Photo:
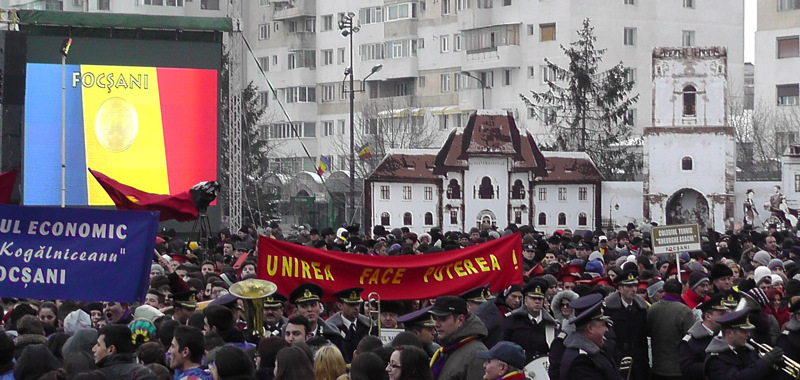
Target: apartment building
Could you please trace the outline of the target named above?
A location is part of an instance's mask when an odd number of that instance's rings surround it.
[[[792,144],[800,141],[800,79],[798,75],[800,71],[800,0],[758,0],[757,30],[755,36],[755,105],[773,118],[769,123],[776,126],[776,153],[781,154]]]
[[[0,8],[32,9],[41,10],[59,10],[75,12],[100,12],[157,15],[203,17],[226,17],[228,9],[228,1],[220,0],[136,0],[122,1],[100,0],[0,0]]]

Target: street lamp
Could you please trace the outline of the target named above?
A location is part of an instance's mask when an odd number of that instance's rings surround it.
[[[355,159],[354,132],[354,99],[356,92],[365,92],[365,80],[382,69],[382,65],[377,65],[372,68],[370,73],[361,81],[360,89],[354,89],[353,50],[353,35],[361,29],[354,25],[354,21],[355,13],[349,12],[343,16],[338,25],[343,37],[349,38],[350,53],[349,58],[349,67],[345,69],[343,82],[349,78],[349,89],[346,91],[342,85],[343,92],[349,93],[350,139],[350,162],[349,166],[350,178],[350,182],[349,197],[351,221],[355,218],[355,169],[354,165]]]
[[[485,109],[485,95],[484,91],[486,87],[484,81],[478,77],[474,76],[468,71],[462,71],[461,74],[467,76],[476,80],[480,83],[481,87],[482,108],[483,109]]]

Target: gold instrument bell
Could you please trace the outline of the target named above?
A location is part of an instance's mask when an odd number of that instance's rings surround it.
[[[263,325],[263,318],[264,298],[277,292],[277,285],[272,282],[264,280],[252,278],[232,284],[229,289],[229,293],[243,300],[248,325],[254,337],[260,338],[266,336],[266,332]]]

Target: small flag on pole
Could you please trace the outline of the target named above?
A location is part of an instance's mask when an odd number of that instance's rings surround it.
[[[320,160],[317,172],[320,176],[326,171],[327,171],[331,164],[330,162],[330,158],[323,155],[320,155]]]
[[[359,158],[363,160],[363,159],[367,159],[372,157],[370,148],[368,142],[366,142],[358,149]]]

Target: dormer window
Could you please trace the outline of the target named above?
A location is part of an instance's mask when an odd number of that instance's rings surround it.
[[[696,117],[696,98],[697,92],[695,86],[688,85],[683,88],[682,94],[683,100],[683,117]]]

